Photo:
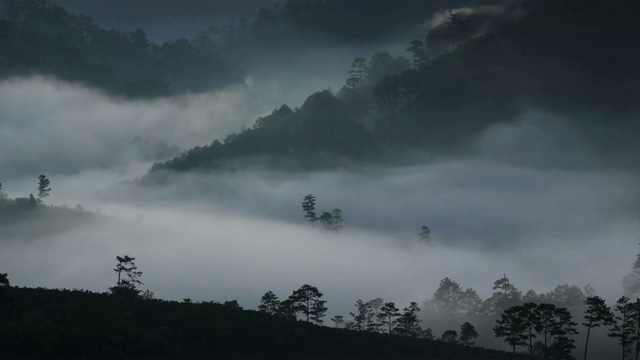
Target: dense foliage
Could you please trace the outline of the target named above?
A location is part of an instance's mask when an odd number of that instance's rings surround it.
[[[34,289],[8,287],[3,289],[0,308],[0,356],[5,357],[159,357],[312,357],[382,357],[405,358],[423,357],[464,358],[504,358],[509,356],[502,352],[394,335],[359,332],[324,327],[239,308],[234,301],[223,304],[212,302],[192,303],[138,298],[122,298],[111,295],[81,291]]]
[[[357,160],[368,159],[383,160],[386,156],[412,149],[428,149],[436,151],[455,151],[470,143],[475,135],[493,125],[510,121],[531,109],[563,114],[576,121],[594,140],[595,150],[603,154],[628,152],[638,144],[629,136],[637,127],[633,114],[640,91],[640,73],[636,65],[640,60],[640,52],[637,46],[636,13],[631,11],[631,1],[595,1],[586,6],[579,0],[524,0],[508,2],[485,1],[470,12],[451,12],[446,21],[432,29],[425,38],[407,44],[408,58],[394,57],[384,51],[369,58],[355,58],[344,87],[334,96],[326,91],[311,95],[300,109],[292,110],[285,106],[256,121],[253,127],[204,147],[197,147],[166,163],[157,165],[153,168],[179,171],[207,168],[236,168],[240,158],[268,156],[274,166],[291,165],[289,160],[312,167],[319,164],[332,167],[344,165],[344,159]],[[603,137],[601,114],[607,115],[607,135]],[[228,159],[235,159],[226,166],[219,165]]]
[[[189,91],[201,91],[217,88],[240,79],[239,72],[223,59],[211,33],[204,32],[194,40],[179,39],[161,44],[152,43],[141,28],[131,32],[105,29],[98,26],[92,18],[82,15],[71,14],[61,7],[49,3],[44,0],[1,0],[0,8],[0,78],[21,75],[39,74],[52,75],[65,80],[85,82],[113,93],[133,97],[154,97]]]

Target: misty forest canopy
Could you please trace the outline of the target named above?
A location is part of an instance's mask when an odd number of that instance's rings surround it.
[[[467,4],[474,1],[441,0],[428,2],[409,0],[393,2],[382,1],[290,0],[269,9],[262,9],[252,18],[242,18],[231,21],[226,26],[206,28],[192,39],[181,38],[156,44],[149,40],[143,29],[128,31],[102,28],[93,18],[80,14],[73,14],[58,6],[45,0],[0,0],[0,78],[37,73],[54,75],[64,80],[81,81],[106,90],[111,93],[131,97],[155,97],[190,92],[198,92],[221,88],[226,85],[243,81],[246,68],[261,65],[265,54],[274,46],[308,46],[321,41],[354,41],[382,35],[396,29],[404,29],[403,34],[443,6]]]
[[[197,147],[166,163],[154,165],[152,170],[235,169],[245,163],[236,159],[257,157],[270,159],[278,166],[339,166],[354,160],[381,161],[409,149],[449,150],[465,147],[474,136],[493,125],[507,122],[532,109],[565,115],[580,124],[588,135],[594,137],[595,151],[603,154],[629,151],[638,145],[631,135],[637,128],[634,112],[637,108],[640,95],[640,57],[638,17],[632,10],[633,0],[586,2],[575,0],[516,0],[512,1],[483,1],[471,10],[449,12],[446,20],[428,32],[426,36],[407,42],[405,56],[395,57],[384,51],[367,58],[354,58],[343,88],[335,94],[326,90],[312,94],[302,106],[294,110],[284,105],[269,115],[256,120],[252,127],[202,147]],[[604,126],[616,136],[602,137]]]

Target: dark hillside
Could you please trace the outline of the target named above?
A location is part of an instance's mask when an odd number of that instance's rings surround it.
[[[62,358],[131,357],[224,357],[261,358],[283,357],[352,358],[465,358],[482,359],[518,358],[505,352],[453,345],[438,341],[329,328],[298,321],[289,321],[270,315],[241,309],[232,302],[222,304],[214,302],[196,303],[133,298],[129,299],[117,298],[111,295],[80,291],[15,288],[4,288],[0,316],[0,357],[58,357]]]

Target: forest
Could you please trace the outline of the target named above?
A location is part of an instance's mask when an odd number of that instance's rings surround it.
[[[637,126],[640,75],[639,18],[632,1],[532,0],[285,0],[223,13],[208,27],[188,36],[179,22],[165,24],[174,39],[151,38],[136,20],[119,27],[66,8],[57,0],[0,0],[0,358],[121,358],[232,358],[428,358],[637,359],[640,354],[640,254],[637,250],[640,207]],[[156,3],[158,14],[172,17],[176,0]],[[181,7],[199,9],[192,0],[185,0]]]
[[[251,157],[286,158],[291,161],[272,160],[276,166],[340,167],[351,161],[398,162],[398,154],[422,148],[439,152],[464,151],[471,138],[492,125],[513,119],[532,107],[577,116],[601,151],[614,156],[632,150],[636,143],[624,134],[636,129],[633,115],[638,94],[638,53],[636,49],[635,15],[623,11],[628,2],[620,1],[612,5],[600,1],[583,8],[580,1],[534,1],[514,2],[497,14],[479,11],[469,15],[451,13],[448,21],[430,31],[425,39],[414,40],[407,44],[407,57],[393,57],[387,52],[376,53],[369,59],[358,57],[354,59],[343,88],[334,95],[326,90],[311,94],[301,107],[293,110],[286,105],[255,121],[253,126],[202,147],[198,146],[167,162],[156,164],[151,170],[229,169],[244,165],[242,159]],[[607,114],[609,120],[605,123],[597,122],[584,114]],[[601,135],[604,131],[615,133],[616,143],[611,143]],[[582,37],[587,26],[590,34],[597,34],[585,42]],[[584,56],[595,47],[601,55]],[[546,32],[537,31],[540,23],[545,23]],[[590,86],[592,82],[606,84],[606,86]]]
[[[611,306],[591,286],[559,285],[547,293],[537,293],[533,289],[523,292],[511,283],[506,275],[494,281],[490,298],[482,299],[473,288],[465,288],[448,277],[442,279],[432,297],[418,303],[414,301],[404,308],[382,298],[356,301],[348,316],[337,314],[327,319],[327,303],[318,287],[304,284],[283,300],[270,290],[261,297],[257,310],[244,310],[236,300],[195,302],[186,297],[181,302],[158,299],[150,289],[143,290],[143,273],[129,255],[117,256],[115,285],[104,292],[34,288],[11,286],[8,274],[0,274],[0,286],[2,357],[96,357],[167,356],[174,357],[217,356],[250,357],[295,356],[362,357],[375,356],[402,358],[425,356],[440,358],[506,358],[575,359],[575,351],[584,349],[584,359],[588,356],[589,340],[597,356],[608,354],[613,343],[604,341],[602,335],[615,339],[624,359],[638,353],[640,345],[640,252],[629,273],[622,279],[624,294]],[[51,181],[44,175],[39,175],[35,194],[23,199],[12,199],[0,188],[0,224],[11,234],[11,226],[39,222],[41,234],[21,234],[30,237],[66,231],[61,224],[67,228],[81,225],[100,216],[86,211],[78,204],[74,210],[45,204],[44,200],[52,192]],[[315,195],[309,194],[302,201],[302,218],[312,224],[319,222],[318,230],[339,235],[343,225],[342,211],[337,209],[317,215]],[[479,335],[487,343],[499,348],[501,340],[511,348],[511,353],[475,347]],[[428,227],[424,226],[418,236],[427,247],[434,240]],[[440,334],[432,329],[446,329]]]

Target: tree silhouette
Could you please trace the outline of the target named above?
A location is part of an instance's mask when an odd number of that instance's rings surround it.
[[[295,320],[296,318],[296,311],[294,307],[294,301],[290,298],[281,301],[278,310],[277,315],[289,320]]]
[[[544,303],[539,305],[535,310],[537,317],[536,332],[541,335],[543,340],[540,344],[542,344],[542,350],[545,358],[549,355],[549,345],[553,337],[554,331],[557,326],[555,316],[557,308],[555,305],[551,304]]]
[[[403,312],[396,322],[398,322],[397,331],[400,335],[415,337],[418,337],[422,332],[422,331],[419,325],[421,321],[418,317],[418,314],[421,310],[416,302],[411,302],[409,306],[404,308]]]
[[[632,266],[632,271],[627,275],[623,279],[623,284],[625,296],[632,297],[638,295],[640,292],[640,253],[638,253],[634,262]]]
[[[297,312],[301,312],[306,318],[307,322],[313,321],[319,324],[323,322],[322,317],[324,317],[327,309],[325,306],[326,301],[322,300],[321,299],[323,295],[316,287],[305,284],[295,291],[292,294],[289,298],[292,304],[292,308]]]
[[[392,333],[394,328],[395,328],[397,323],[397,319],[400,315],[400,310],[396,307],[394,302],[387,302],[380,308],[380,312],[377,314],[381,324],[386,327],[388,333]]]
[[[333,323],[334,322],[336,328],[340,327],[340,326],[344,325],[344,319],[342,315],[336,315],[330,319]]]
[[[315,210],[316,199],[315,198],[312,194],[308,194],[304,199],[302,203],[302,207],[303,211],[305,213],[304,217],[312,224],[313,227],[314,222],[318,220]]]
[[[364,85],[364,81],[366,78],[368,73],[368,69],[366,59],[362,57],[356,57],[353,61],[349,73],[351,76],[347,83],[349,85],[350,83],[353,88],[358,88]]]
[[[428,226],[422,226],[421,230],[422,231],[418,234],[421,240],[426,241],[428,242],[432,240],[431,236],[431,232]]]
[[[494,282],[493,290],[497,290],[492,295],[492,297],[484,301],[483,306],[483,312],[489,316],[497,316],[508,308],[522,304],[522,293],[515,286],[511,284],[509,279],[504,274],[503,277]]]
[[[339,233],[343,226],[342,223],[343,222],[342,211],[336,207],[331,213],[327,212],[323,212],[319,219],[322,225],[324,230],[331,231]]]
[[[460,331],[459,340],[461,344],[467,346],[471,346],[475,345],[475,339],[479,336],[474,326],[468,322],[464,322],[460,327]]]
[[[410,47],[405,50],[412,53],[412,57],[413,65],[414,69],[418,69],[426,62],[427,56],[425,46],[423,41],[419,40],[413,40]]]
[[[108,289],[112,292],[111,293],[119,297],[134,297],[139,295],[141,291],[137,289],[137,285],[143,285],[139,278],[143,273],[137,270],[138,269],[135,263],[135,258],[130,257],[127,255],[116,257],[118,262],[115,269],[113,269],[117,274],[117,285]],[[126,280],[122,278],[126,276]]]
[[[44,175],[40,175],[38,178],[38,188],[37,186],[38,194],[38,203],[41,204],[43,203],[43,199],[49,196],[50,191],[53,190],[49,187],[50,185],[50,180]]]
[[[587,352],[591,329],[603,325],[612,325],[614,322],[614,318],[610,308],[603,299],[597,296],[590,296],[585,301],[586,308],[584,312],[584,319],[583,326],[587,327],[587,331],[585,343],[584,356],[584,360],[587,360]]]
[[[499,324],[494,327],[494,332],[496,337],[504,337],[506,342],[513,348],[515,354],[517,346],[527,346],[527,341],[526,328],[524,320],[519,316],[521,311],[516,307],[512,307],[503,312],[500,319],[495,321]]]
[[[372,311],[371,305],[368,303],[366,303],[360,299],[358,299],[355,304],[357,311],[356,313],[351,312],[349,313],[353,319],[353,325],[356,330],[361,331],[365,330],[366,322],[367,318],[369,318]]]
[[[365,321],[365,330],[373,332],[379,332],[382,324],[379,320],[380,319],[379,315],[380,315],[381,308],[384,304],[384,300],[381,298],[377,298],[371,300],[367,302],[367,304],[370,310],[367,314]]]
[[[0,286],[6,286],[6,287],[10,286],[10,283],[8,278],[8,274],[4,273],[0,273]]]
[[[575,341],[572,336],[578,334],[576,327],[577,323],[572,321],[572,316],[568,309],[564,308],[556,308],[555,313],[555,326],[552,332],[555,338],[549,349],[550,355],[555,359],[568,359],[573,358],[572,353],[573,349],[575,349]]]
[[[278,313],[280,308],[280,302],[277,296],[271,291],[269,291],[263,295],[261,299],[260,305],[258,307],[259,311],[264,312],[268,314],[273,315]]]
[[[458,343],[458,333],[454,330],[446,330],[441,337],[440,340],[446,342],[454,344]]]
[[[613,326],[609,331],[608,336],[617,338],[621,347],[622,357],[623,360],[630,353],[633,340],[636,333],[636,310],[628,297],[622,296],[616,303],[615,310],[618,314],[614,317],[616,321]]]
[[[422,336],[424,339],[433,340],[435,339],[435,337],[431,328],[427,328],[427,329],[423,331]]]
[[[522,305],[514,307],[518,310],[518,315],[522,320],[524,326],[526,330],[526,334],[528,342],[530,356],[533,356],[533,340],[536,336],[535,329],[539,321],[538,315],[536,310],[538,306],[534,303],[526,303]]]
[[[636,297],[636,301],[633,304],[633,309],[635,316],[635,333],[633,339],[635,342],[635,360],[638,360],[638,357],[640,353],[640,299]]]

